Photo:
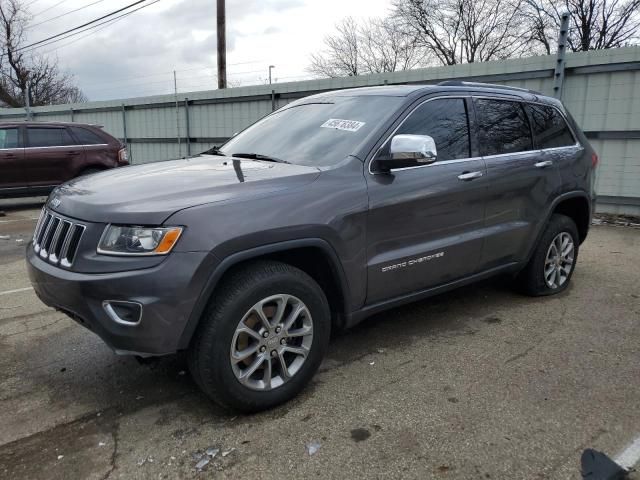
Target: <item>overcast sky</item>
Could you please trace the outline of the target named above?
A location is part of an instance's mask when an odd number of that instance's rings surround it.
[[[73,74],[77,83],[92,100],[111,99],[173,92],[173,70],[177,70],[179,92],[216,88],[216,0],[161,0],[150,6],[111,24],[38,49],[41,53],[58,57],[61,68]],[[268,76],[268,65],[276,65],[272,76],[282,82],[310,78],[306,69],[311,54],[322,48],[323,37],[332,31],[335,24],[347,15],[361,18],[386,15],[390,7],[390,0],[227,0],[227,60],[230,84],[239,81],[244,85],[264,82]],[[23,0],[33,16],[28,34],[28,42],[35,42],[77,26],[130,4],[136,0]],[[56,19],[52,18],[96,2],[92,6]]]

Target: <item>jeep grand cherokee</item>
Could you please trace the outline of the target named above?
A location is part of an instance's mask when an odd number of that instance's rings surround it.
[[[30,278],[39,297],[97,334],[117,353],[151,356],[187,350],[192,375],[202,389],[221,405],[248,412],[269,408],[295,396],[315,373],[326,351],[331,329],[351,326],[374,313],[498,274],[512,274],[522,291],[532,295],[551,295],[567,289],[590,224],[596,154],[561,102],[532,91],[479,84],[447,83],[434,86],[391,86],[335,91],[298,100],[263,118],[220,147],[193,158],[118,169],[75,180],[56,188],[43,210],[27,252]]]

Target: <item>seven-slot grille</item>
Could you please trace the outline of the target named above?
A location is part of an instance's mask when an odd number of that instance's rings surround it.
[[[78,249],[79,243],[86,227],[83,225],[57,215],[50,211],[44,207],[37,222],[33,240],[34,252],[49,262],[67,268],[71,267]]]

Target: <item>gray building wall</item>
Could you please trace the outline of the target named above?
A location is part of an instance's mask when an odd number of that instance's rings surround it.
[[[177,110],[174,95],[169,95],[33,108],[34,119],[40,121],[71,121],[103,125],[106,131],[126,141],[134,163],[173,159],[200,152],[218,144],[263,116],[293,100],[322,91],[383,84],[434,83],[444,80],[464,80],[496,83],[532,89],[552,95],[555,56],[541,56],[528,58],[422,69],[400,72],[254,86],[180,94]],[[568,54],[562,100],[590,139],[600,157],[597,179],[600,211],[640,214],[640,46],[616,49]],[[0,109],[0,121],[27,117],[24,109]]]

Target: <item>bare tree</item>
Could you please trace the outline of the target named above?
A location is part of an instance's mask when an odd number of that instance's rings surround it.
[[[56,60],[38,54],[31,50],[25,49],[25,30],[30,19],[28,12],[19,0],[0,0],[0,104],[9,107],[20,107],[25,105],[25,92],[30,91],[30,102],[32,106],[55,104],[83,102],[86,98],[79,88],[73,84],[73,78],[59,70]]]
[[[334,77],[343,76],[355,76],[360,74],[390,72],[410,69],[425,63],[425,52],[412,37],[406,34],[394,18],[381,19],[373,18],[359,24],[351,17],[346,17],[336,27],[336,33],[325,37],[325,51],[311,56],[311,64],[308,69],[311,73],[322,76]]]
[[[395,17],[404,25],[406,33],[412,36],[444,65],[478,62],[512,57],[526,52],[527,46],[522,34],[523,16],[520,11],[523,0],[394,0]]]
[[[557,20],[548,14],[541,2],[537,0],[525,0],[523,7],[524,24],[528,26],[525,30],[524,35],[532,53],[540,53],[548,55],[552,53],[552,46],[555,45],[559,28],[559,19]]]
[[[546,53],[551,53],[551,47],[556,41],[560,25],[560,19],[562,12],[568,12],[570,16],[570,28],[568,36],[568,46],[571,51],[584,51],[600,49],[616,48],[638,42],[640,38],[640,0],[563,0],[559,2],[550,0],[524,0],[524,10],[528,20],[530,39],[533,43],[541,45]]]
[[[356,76],[359,74],[358,55],[358,26],[356,21],[351,17],[346,17],[340,23],[336,25],[337,34],[325,36],[324,42],[326,48],[324,52],[311,55],[311,64],[308,69],[312,73],[322,76],[334,77],[345,76]]]
[[[425,50],[419,46],[415,37],[406,34],[397,20],[392,17],[384,19],[370,19],[359,28],[359,53],[361,68],[368,73],[379,73],[408,70],[426,64],[426,57]]]

